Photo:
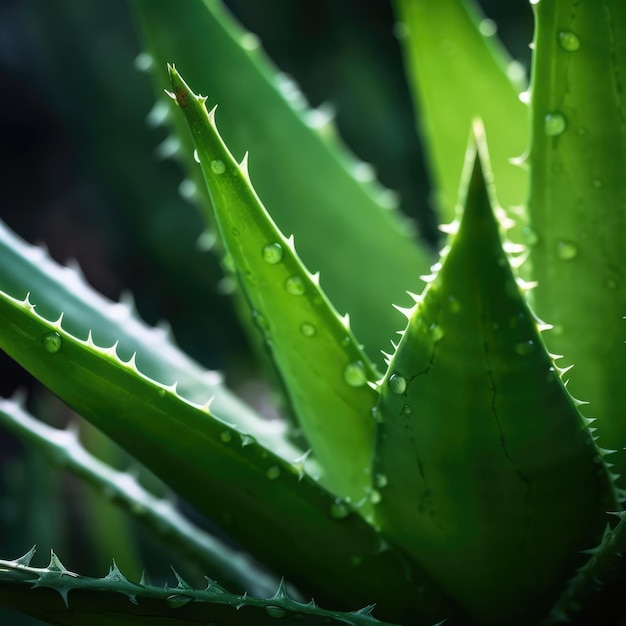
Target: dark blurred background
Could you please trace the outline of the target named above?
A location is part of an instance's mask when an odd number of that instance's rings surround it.
[[[180,346],[209,367],[225,371],[230,385],[240,388],[251,370],[249,349],[226,296],[221,293],[219,263],[195,245],[203,227],[195,210],[177,191],[183,176],[177,163],[157,158],[156,147],[167,136],[162,128],[154,129],[144,121],[154,101],[150,78],[134,69],[134,60],[141,49],[126,1],[88,2],[81,0],[0,0],[0,77],[4,95],[0,100],[0,218],[29,242],[45,242],[56,260],[77,259],[92,286],[113,299],[130,290],[143,317],[150,323],[168,319]],[[259,36],[269,56],[284,71],[294,76],[314,107],[329,101],[336,111],[340,134],[358,157],[373,164],[383,184],[401,193],[402,209],[419,223],[423,234],[433,244],[438,234],[429,202],[429,187],[397,41],[393,35],[394,20],[389,2],[354,0],[265,0],[232,0],[225,2],[244,25]],[[68,542],[64,528],[82,523],[71,502],[77,491],[49,474],[45,461],[28,457],[11,437],[0,433],[0,557],[14,559],[36,542],[44,553],[52,546],[71,555],[71,567],[92,575],[105,575],[101,564],[86,543]],[[528,66],[533,17],[526,0],[486,0],[481,4],[515,59]],[[31,405],[53,421],[64,421],[67,412],[6,357],[0,353],[0,394],[7,396],[18,386],[31,389]],[[69,513],[58,515],[54,496],[60,489],[68,503]],[[0,616],[0,622],[19,624],[16,617]],[[191,287],[200,280],[206,287],[201,293]],[[91,571],[96,560],[100,570]]]

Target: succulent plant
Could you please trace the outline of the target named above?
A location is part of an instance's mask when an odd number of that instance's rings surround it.
[[[0,348],[84,418],[116,442],[221,530],[216,536],[200,528],[126,472],[118,471],[84,449],[74,429],[54,429],[30,414],[21,396],[0,401],[0,421],[33,449],[79,476],[154,530],[211,577],[201,589],[175,574],[175,586],[128,581],[114,562],[104,579],[76,575],[53,554],[47,567],[32,567],[33,549],[19,559],[0,561],[0,603],[53,624],[326,624],[552,624],[572,619],[582,624],[623,580],[622,552],[626,426],[621,378],[625,362],[622,324],[626,303],[621,256],[625,243],[626,102],[622,83],[626,70],[626,6],[616,0],[595,3],[570,0],[534,0],[536,22],[530,88],[525,89],[522,67],[510,60],[476,5],[460,0],[396,0],[398,27],[419,114],[445,244],[438,258],[394,207],[393,196],[342,146],[327,114],[308,108],[295,84],[272,67],[255,36],[241,28],[216,0],[132,0],[146,50],[138,63],[151,71],[159,96],[153,116],[169,123],[175,135],[168,145],[185,163],[185,193],[198,207],[230,283],[241,321],[283,399],[284,418],[269,420],[237,398],[215,372],[208,372],[180,350],[166,331],[145,325],[128,304],[110,302],[91,289],[75,269],[63,267],[4,227],[0,228]]]

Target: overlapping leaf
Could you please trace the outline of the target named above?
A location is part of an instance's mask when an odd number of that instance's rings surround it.
[[[380,599],[381,610],[390,616],[441,615],[445,602],[418,570],[410,567],[411,576],[407,577],[397,552],[385,548],[375,530],[305,473],[302,459],[285,460],[258,443],[250,434],[214,417],[206,406],[195,405],[178,395],[174,386],[168,388],[138,373],[132,357],[127,363],[119,359],[114,347],[98,348],[91,339],[79,340],[63,329],[60,322],[52,323],[39,316],[29,300],[20,301],[0,292],[0,347],[90,422],[116,441],[204,514],[213,519],[266,563],[322,600],[331,600],[334,606],[358,605]],[[421,581],[423,601],[417,603],[410,592],[413,578]]]

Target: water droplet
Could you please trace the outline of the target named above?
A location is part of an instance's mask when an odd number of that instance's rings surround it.
[[[265,246],[262,251],[262,254],[265,261],[270,264],[276,264],[280,263],[284,255],[284,251],[280,243],[275,242]]]
[[[403,412],[405,415],[409,415],[412,414],[412,409],[410,405],[406,404],[403,407]]]
[[[267,470],[266,475],[269,480],[273,480],[277,479],[280,475],[280,467],[276,465],[273,465]]]
[[[567,124],[565,117],[560,112],[553,112],[546,115],[544,119],[544,130],[547,136],[557,136],[561,134],[565,131]]]
[[[515,352],[521,356],[527,356],[533,351],[535,346],[533,340],[529,340],[524,342],[520,342],[515,345]]]
[[[448,299],[451,312],[456,313],[460,312],[461,306],[459,300],[454,296],[449,294]]]
[[[221,442],[228,443],[232,440],[232,435],[230,431],[223,431],[220,435]]]
[[[376,504],[380,502],[382,498],[380,492],[374,489],[370,491],[370,496],[369,498],[371,503]]]
[[[59,333],[55,332],[50,332],[43,337],[42,342],[44,348],[47,352],[52,353],[56,353],[60,351],[62,344],[62,339]]]
[[[222,262],[224,268],[230,272],[235,272],[236,270],[234,260],[232,256],[228,253],[223,257]]]
[[[482,35],[486,37],[491,37],[495,35],[497,31],[497,27],[496,23],[492,20],[487,18],[482,20],[479,25],[479,30]]]
[[[580,49],[580,41],[576,34],[570,31],[561,31],[558,35],[558,39],[560,47],[564,50],[570,52],[574,52]]]
[[[240,232],[238,228],[237,227],[233,227],[231,230],[232,234],[237,237],[240,235]]]
[[[557,243],[557,254],[560,259],[565,260],[572,260],[577,257],[578,251],[577,246],[573,242],[562,240]]]
[[[167,603],[169,607],[174,608],[181,608],[193,601],[193,597],[182,595],[172,595],[167,598]]]
[[[252,313],[252,317],[254,322],[259,329],[264,332],[269,329],[269,325],[266,318],[259,311],[255,310]]]
[[[525,226],[522,231],[522,234],[527,245],[530,246],[534,246],[539,242],[539,238],[536,232],[529,226]]]
[[[383,488],[388,485],[388,480],[386,475],[382,473],[377,473],[374,477],[374,483],[377,488]]]
[[[195,149],[194,148],[193,157],[195,162],[200,163],[200,158],[197,150]]]
[[[276,618],[282,618],[288,613],[284,608],[276,606],[267,606],[265,610],[267,614],[271,617]]]
[[[361,387],[367,383],[367,376],[362,361],[356,361],[348,364],[344,371],[344,379],[347,384],[352,387]]]
[[[373,420],[377,423],[382,423],[383,421],[382,415],[378,407],[374,406],[371,410],[371,416]]]
[[[343,519],[347,517],[350,513],[350,509],[346,502],[341,499],[337,498],[331,506],[330,514],[333,519]]]
[[[211,169],[214,174],[219,175],[224,173],[226,169],[226,167],[223,161],[219,160],[212,160],[210,165]]]
[[[150,70],[154,64],[154,60],[152,56],[145,52],[141,52],[143,53],[138,54],[134,61],[134,66],[136,70],[143,72]]]
[[[257,50],[260,46],[260,42],[259,37],[255,34],[251,32],[246,32],[241,36],[240,43],[243,48],[248,51],[252,51]]]
[[[302,334],[306,337],[313,337],[316,333],[317,332],[316,328],[313,324],[306,322],[305,322],[300,326],[300,330]]]
[[[396,373],[394,373],[389,377],[388,384],[391,391],[396,394],[403,394],[406,390],[407,386],[407,382],[404,377]]]
[[[306,289],[305,284],[303,280],[300,276],[294,275],[288,278],[285,283],[285,288],[289,294],[297,296],[305,294]]]
[[[531,99],[531,94],[530,90],[526,90],[524,91],[523,91],[519,94],[518,99],[524,104],[529,104]]]
[[[429,328],[430,334],[431,332],[431,337],[434,342],[438,342],[439,341],[443,338],[444,334],[442,327],[436,324],[432,324]]]

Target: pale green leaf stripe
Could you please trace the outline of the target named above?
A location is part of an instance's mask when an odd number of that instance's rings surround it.
[[[67,626],[152,626],[158,623],[170,626],[186,626],[214,624],[274,626],[278,617],[281,624],[298,626],[303,622],[318,626],[331,623],[339,623],[351,626],[394,626],[390,623],[377,620],[371,614],[372,607],[365,607],[361,610],[344,613],[319,608],[314,601],[305,604],[290,598],[281,582],[272,596],[265,599],[231,593],[209,578],[204,589],[196,589],[175,573],[177,586],[156,587],[145,582],[135,583],[128,580],[114,563],[104,578],[94,578],[78,575],[65,567],[56,555],[52,553],[49,566],[42,568],[30,566],[35,549],[28,553],[15,561],[0,560],[0,600],[3,606],[12,607],[52,624]]]
[[[350,313],[354,329],[371,359],[381,363],[379,351],[387,347],[397,328],[397,319],[389,303],[405,301],[405,290],[417,290],[418,282],[413,275],[398,270],[407,267],[416,268],[417,274],[427,271],[431,256],[420,248],[405,219],[393,207],[390,196],[371,181],[370,168],[350,157],[336,139],[332,123],[320,122],[321,113],[309,110],[297,86],[272,66],[259,48],[257,38],[241,28],[217,1],[186,0],[183,11],[178,0],[135,0],[132,4],[136,11],[159,87],[170,89],[165,63],[175,63],[193,86],[220,106],[220,128],[226,142],[239,161],[248,150],[252,160],[252,176],[259,195],[272,210],[272,215],[283,233],[297,235],[299,252],[307,266],[323,275],[326,292],[339,311]],[[189,171],[194,173],[191,146],[181,133]],[[179,131],[182,117],[177,112],[174,120]]]
[[[276,588],[278,581],[257,568],[249,558],[195,526],[176,510],[172,502],[155,496],[142,487],[132,474],[114,469],[91,454],[82,446],[74,429],[61,430],[50,426],[32,417],[18,401],[0,398],[0,423],[19,437],[33,449],[37,449],[55,464],[69,471],[93,487],[100,496],[112,501],[152,529],[155,534],[174,546],[189,559],[196,563],[207,573],[227,587],[262,596],[272,593]]]
[[[442,617],[446,603],[419,571],[408,564],[409,576],[398,553],[382,543],[377,531],[309,477],[300,458],[287,462],[259,444],[254,437],[212,416],[207,407],[196,405],[178,395],[174,387],[166,387],[138,373],[133,360],[122,362],[113,348],[98,348],[91,339],[77,339],[63,329],[59,321],[52,323],[39,316],[30,301],[20,301],[0,292],[0,347],[75,410],[127,450],[203,514],[214,520],[262,561],[318,599],[339,607],[376,601],[382,614],[392,619],[403,616]],[[413,587],[416,583],[422,591],[415,596]]]
[[[532,276],[540,283],[532,296],[538,315],[556,327],[546,339],[549,347],[575,366],[571,372],[569,390],[577,397],[589,402],[584,413],[598,418],[599,443],[604,447],[619,450],[612,458],[617,473],[623,476],[619,486],[626,487],[626,396],[624,386],[626,326],[623,317],[626,313],[626,269],[624,259],[626,248],[626,96],[623,89],[626,76],[626,4],[621,0],[610,0],[600,3],[556,0],[535,5],[536,19],[535,50],[532,92],[532,143],[529,161],[531,178],[529,209],[536,244],[531,249]]]
[[[208,114],[204,99],[193,93],[175,69],[170,70],[176,100],[185,115],[209,190],[224,244],[235,268],[253,317],[263,334],[303,430],[322,469],[321,479],[328,488],[356,504],[364,501],[371,486],[370,468],[373,450],[374,428],[371,412],[377,401],[377,393],[367,384],[376,381],[377,375],[353,335],[346,320],[340,318],[319,287],[317,277],[308,272],[296,254],[293,242],[282,235],[253,189],[247,170],[247,159],[238,164],[221,138],[214,121],[214,110]]]
[[[381,497],[377,506],[382,531],[402,547],[480,624],[527,623],[543,614],[582,558],[578,552],[597,543],[607,520],[604,513],[616,506],[608,469],[546,349],[535,321],[507,261],[483,178],[483,167],[488,167],[483,137],[479,135],[480,159],[474,149],[468,152],[469,183],[463,219],[437,274],[429,284],[421,302],[409,313],[410,322],[390,365],[382,390],[376,466]]]
[[[528,143],[528,121],[527,106],[518,99],[525,80],[524,68],[511,59],[492,31],[496,25],[484,21],[477,3],[470,0],[395,0],[395,6],[400,23],[397,31],[405,53],[408,80],[412,88],[418,114],[417,121],[424,138],[441,221],[448,223],[454,219],[467,136],[473,118],[480,117],[484,122],[490,141],[490,149],[499,201],[508,212],[513,207],[512,217],[521,217],[519,209],[526,201],[527,173],[509,160],[519,157],[526,151]]]

